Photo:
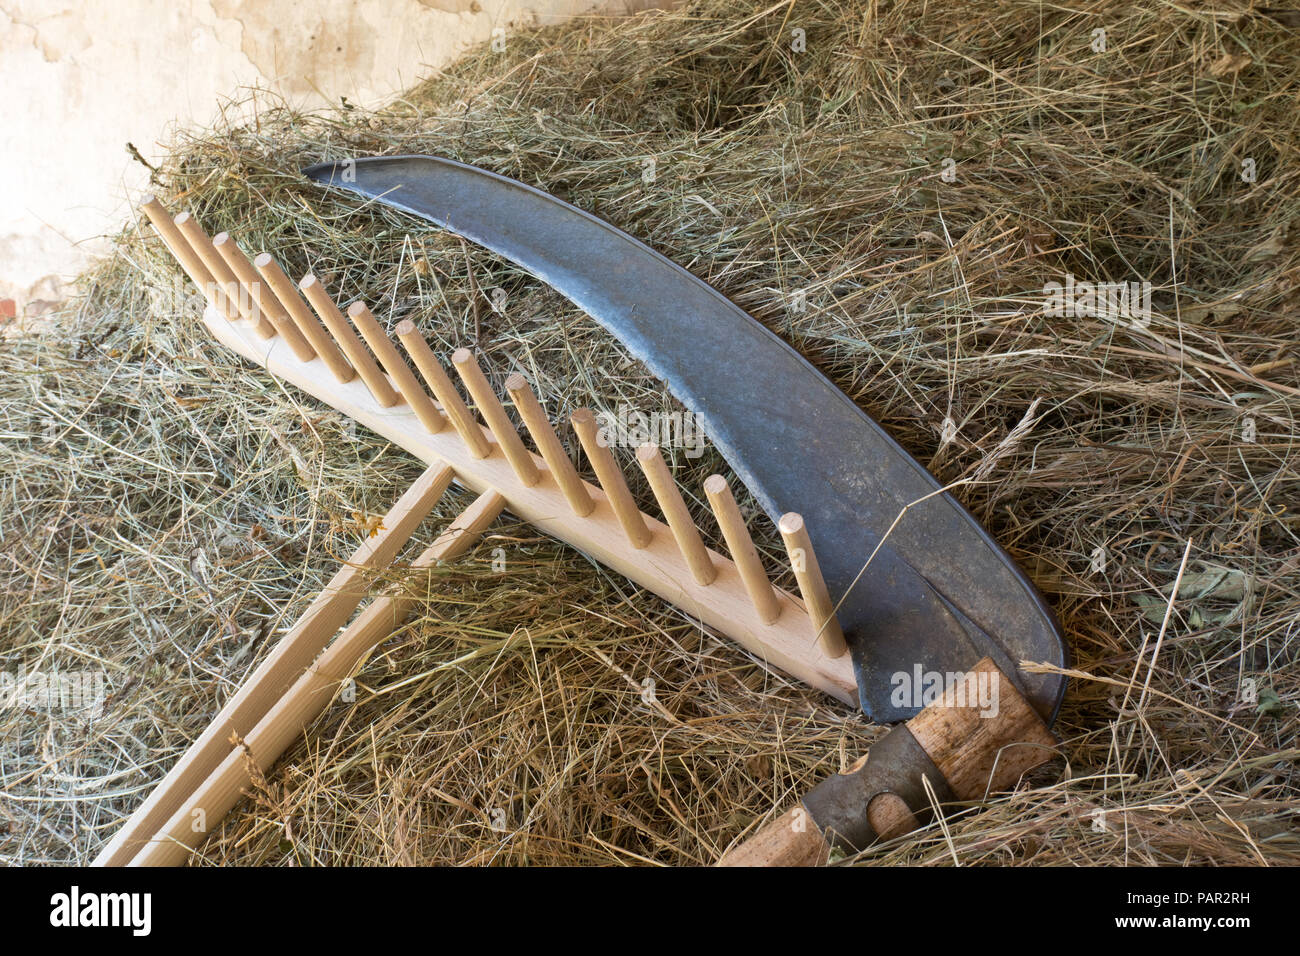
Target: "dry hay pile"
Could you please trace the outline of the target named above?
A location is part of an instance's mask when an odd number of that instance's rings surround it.
[[[281,256],[292,274],[314,269],[342,301],[365,296],[390,323],[410,316],[442,352],[475,343],[496,384],[515,369],[534,380],[556,419],[579,405],[667,410],[672,399],[591,320],[519,270],[447,234],[305,183],[295,172],[309,161],[375,153],[436,152],[520,178],[607,218],[708,280],[810,357],[943,480],[974,479],[956,492],[1036,579],[1064,622],[1077,671],[1058,725],[1064,758],[1008,795],[862,858],[877,863],[1239,864],[1300,862],[1296,817],[1297,621],[1300,617],[1297,347],[1300,45],[1294,25],[1233,0],[1207,8],[1115,2],[1082,13],[1015,0],[940,5],[886,1],[849,6],[704,4],[675,12],[509,35],[504,54],[483,48],[377,113],[349,107],[306,117],[261,101],[254,122],[183,135],[156,180],[167,204]],[[0,859],[25,863],[90,859],[420,467],[404,454],[209,342],[194,313],[169,297],[179,274],[147,227],[132,224],[82,300],[47,334],[6,341],[0,352],[0,670],[102,669],[112,690],[101,714],[11,707],[0,713]],[[837,703],[772,674],[665,603],[507,516],[467,559],[402,584],[428,595],[417,616],[359,672],[356,702],[337,701],[202,849],[216,863],[709,863],[748,826],[862,752],[881,731]],[[1151,318],[1047,315],[1043,287],[1069,274],[1092,282],[1150,281]],[[689,495],[722,461],[678,454],[674,464]],[[783,562],[769,521],[753,524],[772,568]],[[1160,628],[1187,543],[1192,550],[1161,641]],[[457,492],[438,509],[443,522],[468,499]]]

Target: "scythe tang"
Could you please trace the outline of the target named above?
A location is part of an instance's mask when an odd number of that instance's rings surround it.
[[[802,513],[851,651],[862,709],[876,722],[894,722],[914,716],[923,706],[913,676],[967,672],[985,656],[994,661],[1050,725],[1066,687],[1061,675],[1023,673],[1016,664],[1023,659],[1065,666],[1065,646],[1053,616],[1029,580],[980,524],[874,421],[795,350],[709,285],[607,222],[527,185],[466,164],[431,156],[396,156],[318,164],[303,171],[315,181],[340,187],[433,222],[519,265],[569,298],[620,340],[687,408],[702,418],[708,435],[773,520],[789,510]]]

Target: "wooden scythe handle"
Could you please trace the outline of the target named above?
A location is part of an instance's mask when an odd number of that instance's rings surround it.
[[[1053,758],[1057,741],[1038,714],[990,659],[984,658],[971,671],[977,681],[996,682],[996,707],[989,707],[957,685],[949,686],[944,695],[888,736],[892,737],[905,727],[943,779],[929,781],[936,792],[944,786],[957,801],[978,801],[988,793],[1009,789],[1027,771]],[[814,866],[826,863],[832,845],[808,808],[800,803],[724,854],[718,866]],[[893,792],[877,793],[865,806],[854,807],[876,833],[889,840],[918,828],[920,824],[905,801]],[[859,772],[868,761],[864,756],[841,779]],[[873,750],[882,750],[883,738]]]

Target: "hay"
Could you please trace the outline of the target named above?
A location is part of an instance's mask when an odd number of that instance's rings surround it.
[[[943,480],[976,477],[958,495],[1034,576],[1065,624],[1077,672],[1058,725],[1067,766],[1043,769],[1019,790],[862,858],[882,863],[1296,864],[1297,621],[1300,617],[1296,333],[1300,51],[1293,28],[1233,1],[1207,10],[1116,2],[1089,14],[1012,0],[966,0],[940,8],[912,3],[703,5],[623,20],[591,20],[509,39],[505,54],[482,48],[380,111],[289,112],[259,93],[253,122],[180,135],[159,182],[168,204],[319,275],[340,299],[363,296],[392,321],[412,317],[441,351],[476,343],[495,382],[523,370],[559,416],[578,405],[673,408],[666,392],[584,315],[509,264],[401,216],[323,192],[295,174],[306,162],[373,153],[436,152],[522,179],[608,218],[712,283],[807,354]],[[207,341],[192,308],[174,307],[175,269],[147,228],[132,224],[75,307],[45,334],[4,341],[0,353],[0,670],[103,669],[112,691],[101,714],[9,708],[0,713],[1,859],[30,864],[91,858],[418,468],[409,457]],[[649,594],[507,517],[467,559],[405,584],[428,593],[419,615],[359,672],[356,702],[337,701],[201,851],[213,863],[709,863],[751,823],[860,754],[880,732],[844,707],[772,674]],[[1068,274],[1094,282],[1150,281],[1151,321],[1046,315],[1043,286]],[[712,454],[674,462],[688,493],[722,463]],[[1157,656],[1157,636],[1188,541],[1193,547]],[[779,544],[764,518],[754,527],[774,567]],[[436,514],[444,522],[466,499],[452,494]]]

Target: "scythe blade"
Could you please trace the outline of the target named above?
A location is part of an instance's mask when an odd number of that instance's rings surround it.
[[[964,673],[984,656],[992,657],[1050,724],[1066,689],[1063,676],[1021,672],[1016,663],[1025,659],[1065,666],[1065,645],[1052,614],[1030,581],[985,529],[873,420],[790,346],[703,281],[612,225],[535,188],[475,167],[435,156],[369,157],[312,166],[304,174],[433,222],[510,260],[566,296],[619,339],[686,407],[704,420],[707,434],[773,520],[789,510],[803,515],[851,651],[863,711],[878,723],[904,720],[922,708],[921,699],[890,693],[917,672]]]

